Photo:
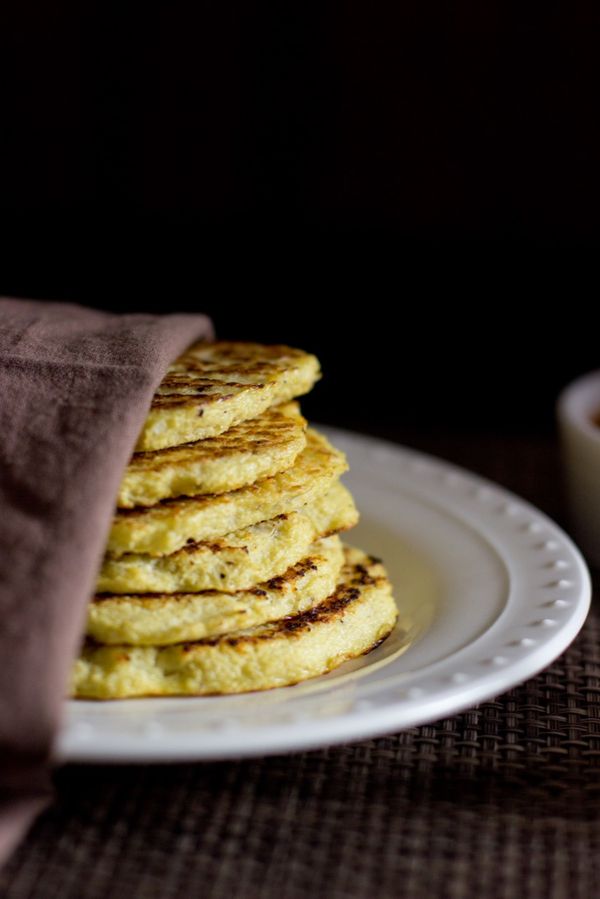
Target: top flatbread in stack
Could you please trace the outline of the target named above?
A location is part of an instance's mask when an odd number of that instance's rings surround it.
[[[315,356],[281,345],[268,346],[250,343],[229,342],[195,344],[172,365],[156,393],[136,447],[138,451],[159,449],[219,435],[240,422],[254,419],[271,406],[283,403],[308,392],[320,376],[319,363]]]
[[[345,457],[322,436],[308,428],[294,397],[309,390],[320,375],[316,357],[284,346],[220,342],[196,345],[172,365],[156,395],[136,451],[123,477],[96,596],[90,604],[86,641],[73,673],[74,696],[104,699],[146,695],[195,695],[237,692],[281,686],[320,674],[373,647],[391,632],[397,612],[383,567],[359,551],[342,547],[338,533],[355,525],[358,515],[351,496],[338,479],[347,467]]]

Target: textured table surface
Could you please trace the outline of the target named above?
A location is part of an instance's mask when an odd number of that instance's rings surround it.
[[[8,899],[148,899],[186,896],[303,899],[308,896],[347,897],[507,897],[586,899],[600,895],[600,616],[596,602],[580,636],[554,664],[532,680],[463,714],[381,739],[296,755],[221,764],[132,767],[67,766],[56,774],[56,804],[42,816],[0,876],[0,894]],[[443,438],[412,437],[412,444],[489,476],[562,520],[557,456],[551,439]]]

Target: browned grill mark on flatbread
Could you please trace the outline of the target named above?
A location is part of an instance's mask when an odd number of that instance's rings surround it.
[[[250,345],[246,347],[243,343],[217,342],[193,349],[176,361],[159,386],[152,402],[151,409],[174,407],[187,404],[207,405],[228,399],[239,391],[259,391],[264,389],[268,381],[281,372],[283,364],[289,366],[304,360],[307,356],[304,352],[282,345]],[[218,354],[218,359],[199,359],[195,356],[208,348],[213,353]],[[264,379],[249,383],[244,378]],[[257,355],[272,357],[258,360]]]
[[[283,635],[296,635],[314,625],[342,617],[349,606],[361,598],[361,589],[372,586],[384,586],[388,581],[383,567],[376,563],[370,569],[363,565],[355,565],[350,583],[342,583],[329,598],[315,607],[294,615],[286,617],[267,625],[258,633],[230,637],[222,636],[181,644],[184,652],[188,652],[196,645],[216,645],[219,641],[233,647],[243,643],[262,642]]]
[[[270,346],[225,341],[196,344],[172,364],[156,392],[136,445],[137,451],[151,451],[212,437],[223,433],[240,422],[254,419],[270,407],[308,392],[320,376],[319,362],[314,355],[282,345]]]

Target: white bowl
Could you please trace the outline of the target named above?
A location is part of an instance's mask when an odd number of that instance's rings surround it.
[[[600,371],[596,371],[580,378],[565,388],[558,398],[557,411],[565,469],[567,493],[573,533],[581,548],[591,563],[600,567],[600,423],[600,392]]]

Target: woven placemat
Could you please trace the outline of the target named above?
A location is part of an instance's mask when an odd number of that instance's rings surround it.
[[[57,773],[57,803],[39,821],[0,877],[0,893],[7,899],[168,899],[185,896],[302,899],[308,897],[440,897],[556,899],[587,899],[600,895],[600,609],[594,607],[580,635],[559,660],[536,678],[466,713],[389,737],[311,753],[233,763],[163,767],[68,767]]]

